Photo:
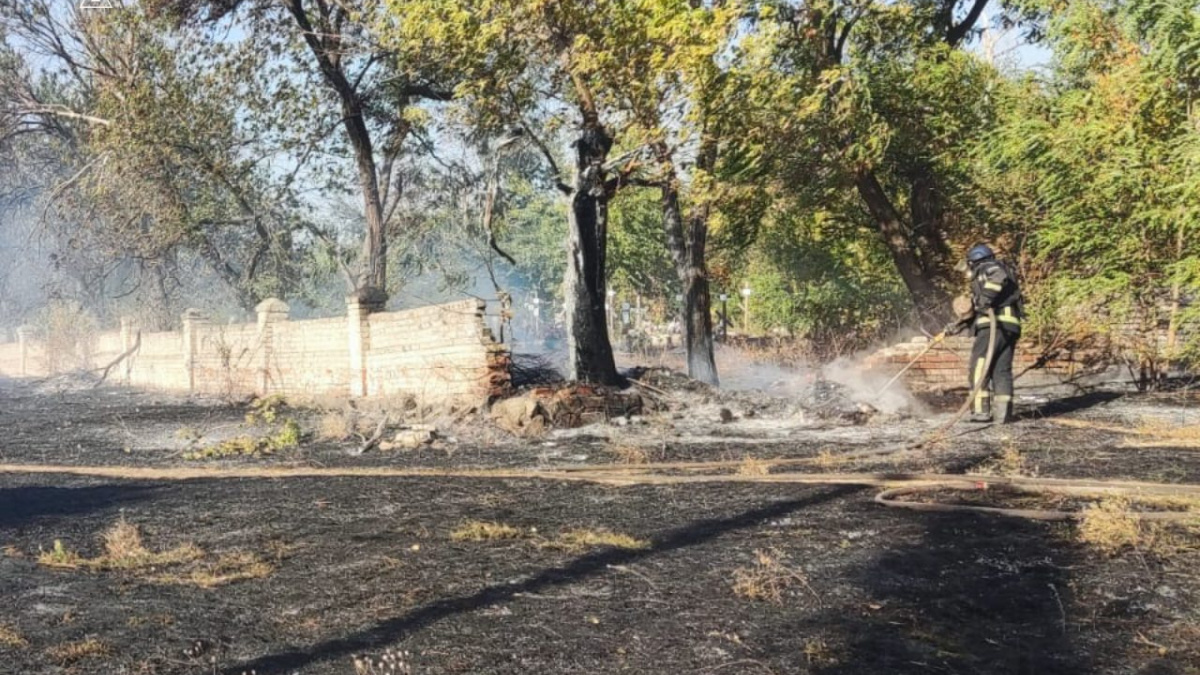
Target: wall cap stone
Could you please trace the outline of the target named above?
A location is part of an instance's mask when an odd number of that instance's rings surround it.
[[[277,298],[268,298],[259,303],[255,308],[256,313],[261,314],[285,314],[289,313],[290,309],[289,305],[283,301]]]

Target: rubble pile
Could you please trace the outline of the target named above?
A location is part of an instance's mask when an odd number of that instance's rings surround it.
[[[491,409],[491,418],[497,426],[518,436],[539,436],[551,429],[571,429],[595,423],[610,423],[621,426],[649,412],[670,411],[677,420],[686,415],[694,415],[723,424],[750,418],[819,420],[839,425],[864,425],[875,419],[881,412],[871,405],[856,400],[852,388],[832,381],[813,377],[792,383],[799,393],[788,397],[759,390],[722,390],[692,379],[684,374],[664,368],[637,368],[626,373],[631,385],[629,389],[566,383],[531,387],[522,394],[496,402]]]
[[[827,380],[816,380],[812,385],[800,398],[798,402],[802,410],[820,419],[840,421],[844,423],[858,425],[864,424],[880,412],[871,405],[853,400],[846,386]]]
[[[614,388],[583,384],[567,384],[553,387],[547,386],[533,388],[523,394],[499,401],[492,406],[491,417],[498,426],[514,434],[524,436],[538,436],[550,428],[574,428],[595,423],[642,414],[648,407],[642,396],[633,391],[621,391]]]

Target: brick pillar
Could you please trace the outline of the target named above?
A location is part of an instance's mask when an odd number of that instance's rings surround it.
[[[199,348],[199,340],[198,333],[199,327],[207,321],[205,315],[199,309],[186,309],[182,316],[182,332],[184,367],[187,374],[188,391],[193,393],[196,389],[196,367],[195,363]],[[121,327],[124,333],[124,322]]]
[[[384,301],[380,298],[364,294],[358,294],[347,297],[347,307],[350,386],[349,391],[351,396],[359,397],[368,396],[367,354],[370,348],[369,314],[383,309]]]
[[[35,330],[32,326],[24,325],[16,329],[19,346],[20,358],[20,374],[24,377],[29,375],[29,342],[33,335]]]
[[[120,331],[121,347],[122,353],[127,354],[134,347],[136,339],[136,330],[134,318],[126,316],[120,318]],[[133,355],[129,354],[120,365],[121,367],[121,379],[122,383],[128,385],[131,380],[133,361]]]
[[[263,395],[268,395],[272,380],[271,371],[274,352],[274,325],[280,322],[287,321],[290,309],[284,301],[276,298],[269,298],[256,305],[257,320],[260,352],[258,387],[258,394]]]

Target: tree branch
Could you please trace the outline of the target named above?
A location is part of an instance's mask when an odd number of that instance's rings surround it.
[[[948,45],[955,48],[970,32],[974,28],[987,4],[988,0],[976,0],[967,15],[959,24],[955,25],[951,24],[946,35],[945,40]]]
[[[111,121],[90,115],[75,112],[60,106],[42,106],[40,107],[23,109],[16,111],[18,114],[27,115],[49,115],[63,118],[80,120],[93,124],[104,126],[112,126]]]

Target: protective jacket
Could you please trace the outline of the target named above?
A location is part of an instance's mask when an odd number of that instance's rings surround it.
[[[973,309],[974,309],[973,324],[976,332],[989,327],[990,319],[987,314],[988,308],[993,308],[1000,328],[1006,332],[1019,335],[1021,330],[1021,322],[1024,317],[1022,298],[1015,271],[1006,263],[996,260],[989,260],[981,263],[974,269],[971,282]]]
[[[1016,344],[1020,336],[1023,316],[1022,300],[1015,270],[1007,264],[990,258],[974,266],[971,280],[973,315],[965,320],[973,325],[975,334],[968,377],[969,384],[976,393],[973,403],[973,421],[993,421],[993,411],[1001,424],[1013,419],[1013,399],[1014,379],[1012,369]],[[997,326],[993,327],[988,312],[989,308],[994,311]],[[994,342],[992,357],[988,360],[989,346]]]

